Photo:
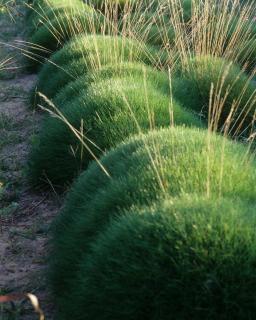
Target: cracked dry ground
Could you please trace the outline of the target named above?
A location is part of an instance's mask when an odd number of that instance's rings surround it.
[[[52,198],[52,193],[35,193],[26,180],[25,169],[31,140],[37,131],[42,116],[28,109],[28,95],[36,80],[36,75],[28,75],[22,71],[19,52],[4,46],[0,48],[2,57],[13,57],[13,62],[10,69],[0,73],[0,294],[28,292],[34,293],[39,298],[41,306],[45,313],[46,319],[52,319],[53,307],[47,289],[45,276],[47,251],[47,241],[50,222],[58,210],[58,200]],[[38,319],[37,315],[33,313],[32,307],[25,300],[11,305],[0,305],[0,320],[19,319]],[[12,23],[8,17],[0,14],[0,40],[12,45],[17,40],[22,39],[21,35],[17,34],[17,30],[23,30],[16,25],[22,22]]]

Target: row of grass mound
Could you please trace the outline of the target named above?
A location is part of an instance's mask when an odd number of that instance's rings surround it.
[[[97,312],[96,301],[90,307],[86,304],[76,305],[76,296],[87,290],[92,293],[92,287],[86,287],[82,279],[76,280],[77,275],[86,274],[84,281],[94,275],[82,268],[78,273],[82,260],[86,261],[93,245],[102,232],[125,210],[133,211],[133,207],[149,206],[155,202],[162,202],[167,198],[175,205],[177,199],[189,194],[194,197],[209,197],[209,202],[212,207],[226,199],[229,205],[230,214],[216,207],[215,213],[224,219],[226,224],[220,225],[220,230],[209,226],[212,217],[203,201],[201,210],[209,215],[204,217],[209,224],[194,224],[192,219],[187,227],[192,232],[197,226],[209,236],[208,243],[221,252],[224,247],[217,244],[215,240],[221,241],[224,229],[237,228],[233,219],[229,220],[235,210],[243,217],[243,212],[253,215],[255,208],[255,184],[256,180],[255,161],[246,154],[246,147],[217,135],[210,135],[204,130],[175,127],[139,136],[119,145],[100,160],[105,172],[94,162],[75,183],[68,197],[63,210],[55,222],[53,229],[53,250],[51,256],[51,282],[59,310],[61,319],[69,318],[69,311],[80,308],[76,319],[88,312],[102,319],[118,319],[117,313],[119,308],[115,304],[119,291],[123,285],[123,292],[121,296],[128,299],[133,286],[129,287],[130,277],[125,283],[117,282],[113,283],[113,293],[108,297],[104,295],[107,291],[102,291],[102,299],[106,301],[104,308],[110,303],[109,308],[113,307],[113,313],[105,309],[101,317]],[[154,312],[149,318],[156,319],[153,315],[158,309],[151,310],[151,299],[145,299],[144,304],[136,305],[135,301],[140,301],[140,289],[136,294],[136,288],[131,301],[123,310],[123,304],[119,311],[127,319],[139,319],[139,315],[147,310]],[[125,247],[132,243],[127,240],[118,242],[123,249],[122,254],[118,257],[114,255],[115,247],[109,253],[109,261],[116,258],[117,267],[130,257]],[[167,287],[173,288],[175,296],[175,278],[166,278],[167,283],[159,297],[159,305],[169,304]],[[198,262],[198,270],[207,269],[211,264],[222,263],[217,256],[215,261],[202,250],[205,259]],[[192,299],[184,312],[195,309],[203,303],[204,297],[203,283],[201,283],[201,291],[198,291],[198,301]],[[244,279],[242,275],[235,287],[236,279],[233,283],[234,295],[246,295],[246,285],[242,294],[240,284]],[[155,266],[145,253],[145,259],[140,267],[145,263],[145,274],[149,271],[146,266],[148,261],[153,275]],[[176,269],[184,268],[184,275],[190,273],[190,265],[183,265],[181,259]],[[242,249],[239,245],[241,239],[237,239],[237,258],[232,258],[239,262],[239,255]],[[105,273],[99,266],[97,277],[101,269],[106,278],[111,279],[111,271]],[[216,314],[224,312],[224,309],[216,310],[213,305],[214,317],[211,319],[217,319]],[[244,219],[248,218],[244,231],[250,228],[250,218],[244,214]],[[234,198],[244,203],[239,207],[233,205]],[[129,264],[134,270],[130,269],[131,275],[137,276],[137,268]],[[162,246],[156,233],[154,246]],[[248,312],[255,310],[252,301],[248,305]],[[180,277],[179,282],[180,289],[187,285]],[[144,282],[148,294],[155,294],[149,288]],[[170,250],[175,250],[175,243],[170,242]],[[135,250],[134,255],[140,259],[140,253]],[[184,201],[184,210],[191,211]],[[216,301],[223,297],[216,292]],[[74,295],[70,299],[70,294],[75,286]],[[173,264],[167,264],[166,268],[173,268]],[[206,273],[201,275],[207,281]],[[173,309],[174,317],[179,315]],[[189,244],[197,246],[200,242]],[[228,297],[225,305],[228,309]],[[186,293],[192,292],[193,286]],[[158,227],[156,224],[155,229],[157,234]],[[213,276],[216,270],[211,270]],[[141,233],[142,240],[145,234]],[[116,274],[115,267],[112,272]],[[200,215],[200,211],[194,213]],[[195,319],[201,319],[198,315]],[[228,295],[228,284],[226,288]]]
[[[78,34],[95,34],[100,33],[104,34],[114,32],[116,28],[121,30],[123,25],[124,21],[118,22],[116,26],[111,25],[111,23],[107,23],[107,19],[104,19],[102,14],[98,12],[91,6],[79,0],[72,2],[68,0],[62,2],[58,1],[44,1],[34,2],[28,5],[30,9],[27,16],[28,36],[28,54],[30,57],[30,63],[27,69],[34,70],[49,57],[50,53],[55,51],[62,47],[69,39]],[[146,35],[152,44],[160,42],[165,33],[163,29],[158,36],[157,33],[158,29],[151,26],[150,35]],[[151,8],[153,4],[146,1],[146,3],[140,3],[137,9],[141,11],[144,6],[149,6]],[[171,27],[169,33],[173,32]],[[127,4],[127,0],[123,2]]]
[[[134,76],[139,77],[137,76],[143,77],[143,82],[153,81],[156,89],[159,89],[162,93],[166,95],[170,95],[170,85],[169,81],[168,74],[164,72],[161,72],[145,64],[138,62],[121,62],[123,63],[111,64],[107,64],[103,66],[99,69],[95,70],[91,73],[90,72],[80,76],[76,80],[69,82],[54,96],[53,101],[54,104],[60,111],[67,102],[70,102],[82,93],[87,91],[89,86],[93,83],[97,83],[97,81],[102,81],[107,79],[116,78],[130,77],[131,83]],[[40,103],[43,103],[43,99],[41,99]]]
[[[89,35],[82,35],[75,37],[60,50],[52,55],[51,59],[44,65],[39,73],[38,80],[36,87],[37,91],[45,95],[50,99],[54,97],[66,84],[77,79],[78,77],[94,71],[101,68],[107,64],[112,64],[117,65],[123,62],[143,62],[147,64],[154,64],[155,60],[154,52],[153,48],[149,47],[138,41],[119,36]],[[37,104],[37,99],[34,101],[34,94],[31,102]]]
[[[36,89],[42,94],[33,95],[33,103],[49,110],[52,116],[46,115],[38,137],[34,141],[29,160],[28,176],[32,185],[44,186],[50,184],[54,189],[63,191],[77,177],[69,192],[63,208],[53,223],[51,230],[49,281],[57,309],[56,320],[112,320],[223,319],[252,319],[256,313],[255,262],[256,161],[249,147],[212,131],[218,130],[237,137],[250,135],[249,125],[253,125],[255,106],[254,88],[249,77],[238,67],[225,59],[207,56],[191,57],[185,66],[178,64],[174,71],[170,68],[168,72],[156,69],[157,49],[143,43],[152,43],[159,47],[172,36],[173,45],[177,41],[171,25],[162,34],[157,25],[153,26],[148,7],[152,11],[168,7],[168,1],[145,1],[145,16],[149,23],[142,32],[141,42],[126,35],[82,35],[74,37],[50,58],[42,67]],[[131,0],[110,0],[106,1],[84,1],[89,8],[95,7],[106,13],[108,6],[116,6],[118,20],[127,14],[126,7],[138,4]],[[191,1],[184,0],[179,3],[191,9]],[[136,8],[129,13],[136,19]],[[184,20],[186,27],[192,11]]]
[[[31,66],[37,66],[41,62],[49,55],[49,50],[54,51],[63,46],[64,43],[74,35],[82,33],[109,33],[111,34],[125,31],[122,29],[127,28],[126,32],[135,34],[140,40],[141,38],[151,45],[159,47],[174,46],[178,40],[179,36],[176,39],[177,23],[185,23],[189,26],[195,10],[200,7],[197,2],[195,9],[191,0],[175,1],[172,5],[167,1],[115,1],[111,0],[91,1],[84,2],[80,0],[73,2],[67,0],[63,2],[53,1],[44,1],[34,2],[28,18],[28,24],[32,32],[28,42],[32,43],[30,50],[30,54],[35,58],[31,60]],[[237,42],[241,42],[238,54],[236,58],[243,66],[246,61],[249,71],[255,62],[253,56],[248,48],[252,42],[255,42],[256,30],[252,22],[242,21],[234,14],[228,23],[226,43],[222,46],[231,46],[238,31],[239,38],[243,34],[249,40],[244,42],[236,39]],[[104,14],[115,16],[115,7],[123,7],[124,13],[114,22],[110,22],[108,18],[104,18]],[[97,10],[100,8],[105,8],[101,14]],[[176,22],[171,21],[176,14]],[[218,4],[215,9],[218,15]],[[45,51],[43,48],[49,48]]]
[[[124,138],[140,132],[144,132],[153,128],[169,127],[171,122],[171,111],[174,120],[173,124],[200,127],[201,123],[198,117],[182,107],[174,100],[170,109],[170,98],[158,89],[157,77],[161,77],[158,71],[151,72],[151,77],[140,73],[120,78],[103,79],[93,83],[85,91],[81,90],[78,96],[68,101],[60,107],[62,119],[50,117],[45,121],[30,156],[30,179],[35,185],[39,183],[42,185],[50,180],[53,185],[61,187],[69,183],[83,170],[87,167],[90,161],[98,159],[101,154],[120,143]],[[83,142],[75,135],[74,130],[84,133]]]
[[[255,88],[250,78],[237,65],[222,58],[206,56],[192,58],[188,63],[187,69],[177,73],[174,78],[172,92],[174,96],[187,108],[191,108],[195,113],[199,113],[208,121],[208,114],[210,111],[215,125],[219,130],[226,131],[235,136],[248,136],[254,123],[255,114],[256,96]],[[137,41],[118,37],[114,38],[110,36],[80,36],[69,43],[56,53],[48,63],[44,65],[40,73],[36,89],[45,95],[49,98],[53,98],[66,85],[76,79],[92,70],[99,69],[106,64],[117,64],[123,61],[141,61],[148,64],[152,63],[156,63],[156,56],[153,48],[139,44]],[[32,96],[32,105],[37,105],[39,100],[35,92]],[[209,110],[209,101],[212,100],[211,110]],[[211,97],[211,87],[213,86],[212,95]],[[111,53],[115,51],[114,55]]]

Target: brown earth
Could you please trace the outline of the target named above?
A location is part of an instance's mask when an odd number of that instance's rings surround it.
[[[28,104],[28,96],[36,81],[36,75],[29,75],[24,72],[19,53],[8,45],[15,45],[15,41],[24,37],[16,31],[23,29],[21,18],[17,17],[15,24],[6,14],[0,13],[0,41],[7,45],[0,45],[0,58],[11,57],[12,61],[8,70],[0,72],[0,294],[31,292],[37,296],[47,319],[53,319],[53,308],[50,297],[47,291],[45,272],[47,268],[47,240],[49,236],[49,227],[52,219],[56,214],[59,208],[60,199],[55,196],[53,192],[34,192],[27,182],[25,172],[28,154],[33,137],[38,130],[42,115],[29,109]],[[0,304],[0,320],[15,319],[38,319],[31,306],[26,301],[19,301],[14,304]]]

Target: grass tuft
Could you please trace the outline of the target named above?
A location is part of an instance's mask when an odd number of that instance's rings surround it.
[[[255,298],[255,287],[256,283],[255,270],[256,253],[255,248],[256,240],[254,231],[256,222],[253,213],[256,207],[250,207],[239,201],[234,202],[225,199],[215,201],[207,199],[188,197],[164,202],[153,207],[140,210],[136,206],[119,219],[113,220],[111,225],[101,234],[93,244],[90,255],[84,255],[79,262],[79,270],[70,290],[74,295],[71,300],[66,300],[62,310],[73,319],[132,319],[136,320],[145,319],[157,319],[166,320],[173,317],[177,319],[249,319],[253,317],[256,311]]]
[[[138,136],[120,145],[102,158],[100,162],[105,169],[105,173],[94,161],[73,186],[62,211],[55,221],[53,228],[53,250],[51,254],[51,285],[59,307],[65,313],[69,307],[66,302],[71,298],[64,294],[70,292],[81,261],[80,257],[90,252],[90,247],[108,224],[125,210],[129,210],[133,206],[151,205],[155,201],[162,201],[167,198],[175,202],[177,197],[181,197],[187,194],[211,198],[213,202],[223,198],[240,200],[255,206],[255,163],[247,153],[246,147],[214,134],[209,135],[207,131],[195,129],[176,127]]]

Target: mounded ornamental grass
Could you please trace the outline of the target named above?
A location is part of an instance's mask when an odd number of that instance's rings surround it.
[[[92,23],[94,20],[94,11],[90,7],[83,5],[82,8],[76,7],[65,8],[54,14],[51,19],[47,21],[33,34],[29,40],[35,45],[41,46],[45,48],[49,49],[53,51],[62,46],[68,40],[72,37],[79,33],[85,33],[90,31],[88,24]],[[96,24],[95,26],[95,30],[96,30]]]
[[[236,65],[222,58],[206,56],[193,58],[188,64],[187,69],[182,72],[179,78],[173,81],[173,93],[176,99],[196,112],[202,113],[206,120],[210,119],[209,126],[229,133],[234,136],[247,135],[254,124],[253,118],[255,113],[256,103],[256,94],[255,87],[248,76]]]
[[[144,79],[142,75],[136,75],[125,78],[115,78],[92,83],[88,90],[80,93],[78,97],[61,108],[62,115],[69,122],[69,126],[63,121],[55,117],[48,118],[41,129],[37,142],[33,146],[29,164],[29,178],[33,184],[48,184],[50,180],[52,184],[64,188],[79,172],[87,167],[89,162],[96,159],[106,150],[116,145],[130,135],[158,127],[167,127],[174,123],[178,125],[201,126],[199,118],[180,106],[174,100],[171,106],[170,97],[162,93],[154,83],[152,78]],[[70,128],[70,124],[75,129],[84,134],[81,138],[84,143],[82,143]]]
[[[78,2],[71,5],[70,6],[70,2],[64,2],[63,4],[54,6],[55,7],[39,7],[38,9],[34,9],[34,11],[27,20],[26,24],[28,28],[27,34],[31,36],[38,28],[54,20],[55,19],[59,19],[59,15],[60,16],[66,13],[67,14],[73,13],[79,10],[84,10],[85,6],[83,2],[82,1],[78,1]]]
[[[90,6],[82,5],[84,6],[65,8],[60,10],[54,14],[54,18],[44,22],[32,35],[29,39],[30,46],[28,48],[31,59],[30,65],[37,67],[41,63],[43,62],[45,57],[49,56],[49,51],[53,52],[62,47],[70,39],[77,34],[86,33],[95,33],[99,31],[100,25],[100,18],[94,10]]]
[[[133,77],[141,76],[142,82],[153,81],[155,88],[158,88],[161,92],[170,96],[170,87],[169,78],[167,73],[156,70],[144,64],[136,62],[125,62],[118,64],[112,64],[104,66],[100,69],[92,73],[87,74],[80,77],[77,80],[69,82],[66,86],[63,87],[53,100],[54,105],[60,110],[68,103],[75,99],[82,93],[84,94],[88,89],[91,83],[96,83],[105,79],[114,78],[130,77],[131,83],[133,83]]]
[[[247,148],[242,145],[215,134],[209,134],[204,130],[176,127],[153,132],[135,137],[123,143],[103,157],[100,161],[106,172],[95,162],[80,176],[70,192],[64,207],[54,224],[53,231],[53,250],[51,254],[51,285],[60,310],[69,302],[71,287],[83,254],[87,253],[90,246],[113,218],[120,214],[123,210],[127,210],[133,206],[151,205],[154,201],[161,201],[166,198],[180,197],[185,194],[206,195],[212,199],[224,197],[248,202],[255,203],[256,164],[250,158],[247,153]]]
[[[154,63],[154,50],[135,40],[116,36],[90,35],[80,35],[69,42],[60,50],[54,54],[49,62],[45,64],[39,74],[39,79],[37,85],[37,90],[44,94],[49,98],[53,98],[68,82],[76,80],[80,76],[96,70],[107,64],[116,64],[124,62],[132,62],[136,61],[148,63]]]
[[[28,27],[30,27],[30,25],[33,21],[33,19],[38,19],[42,14],[43,16],[46,12],[50,13],[50,11],[54,12],[56,10],[66,7],[79,6],[84,4],[81,0],[73,0],[75,1],[67,0],[44,0],[42,1],[27,1],[27,6],[26,4],[27,9],[26,16],[25,15],[26,20],[25,21]]]
[[[80,0],[35,0],[33,1],[27,1],[27,5],[26,6],[27,8],[25,16],[25,23],[26,21],[28,27],[30,27],[33,20],[39,13],[39,15],[46,11],[50,9],[54,11],[56,9],[67,6],[78,6],[83,2]]]
[[[79,260],[80,266],[71,290],[72,298],[65,301],[62,306],[62,310],[65,315],[62,319],[80,320],[84,319],[113,320],[137,320],[146,319],[150,320],[189,319],[201,320],[206,319],[216,320],[221,319],[253,319],[256,313],[256,261],[255,208],[239,201],[199,199],[190,197],[178,199],[142,209],[133,208],[119,219],[115,220],[99,237],[93,244],[90,255],[85,255]]]

